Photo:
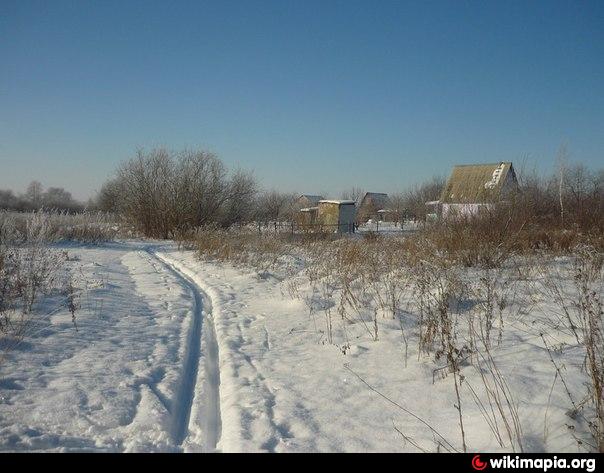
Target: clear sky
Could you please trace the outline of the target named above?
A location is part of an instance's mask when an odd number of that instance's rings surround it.
[[[554,169],[557,149],[565,141],[572,161],[604,168],[604,1],[367,1],[253,0],[231,1],[48,1],[0,0],[0,187],[22,191],[30,180],[37,179],[47,186],[65,186],[81,199],[90,196],[122,161],[141,147],[200,147],[217,153],[228,166],[251,169],[266,188],[335,194],[353,185],[374,191],[395,192],[435,174],[446,175],[452,164],[506,160],[517,162],[525,155],[543,173]]]

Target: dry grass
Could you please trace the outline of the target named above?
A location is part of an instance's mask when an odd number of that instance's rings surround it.
[[[7,352],[20,342],[35,318],[35,305],[41,297],[55,289],[59,280],[59,275],[67,257],[65,252],[53,250],[48,246],[48,241],[52,239],[52,230],[47,217],[42,214],[36,214],[27,220],[23,229],[19,229],[15,218],[5,216],[0,221],[0,338],[1,344],[0,363]]]
[[[57,211],[53,212],[45,212],[41,211],[22,213],[0,211],[0,224],[5,222],[13,228],[16,240],[27,238],[28,225],[37,225],[39,221],[43,221],[45,227],[44,238],[47,243],[61,241],[70,241],[84,243],[99,243],[113,240],[118,237],[130,237],[134,235],[132,231],[114,215],[101,212],[86,212],[75,214]]]
[[[458,412],[460,435],[459,450],[468,449],[463,407],[473,402],[501,447],[516,451],[523,451],[522,425],[511,389],[493,354],[502,341],[505,328],[520,316],[512,311],[533,310],[530,300],[519,300],[519,285],[530,286],[540,295],[560,303],[561,309],[551,328],[552,333],[576,334],[576,343],[584,349],[588,395],[582,405],[594,442],[583,439],[583,445],[597,451],[602,441],[602,369],[604,340],[602,336],[602,236],[597,234],[558,229],[546,233],[546,242],[539,225],[509,216],[509,208],[471,219],[452,221],[425,228],[412,236],[385,236],[370,233],[357,238],[322,235],[260,234],[249,230],[206,228],[182,237],[181,244],[196,250],[199,256],[245,266],[261,272],[283,272],[284,285],[291,296],[303,300],[313,323],[318,342],[337,346],[344,355],[350,350],[350,326],[361,327],[372,341],[380,341],[385,321],[397,320],[400,327],[405,367],[412,353],[420,359],[429,357],[439,366],[435,371],[435,381],[450,377]],[[572,274],[559,279],[572,282],[581,299],[576,303],[560,288],[546,263],[561,255],[574,261]],[[474,385],[467,382],[468,373],[474,373]],[[542,281],[543,286],[535,287],[533,281]]]
[[[200,257],[251,267],[262,273],[275,269],[279,260],[292,252],[287,235],[259,234],[249,230],[239,228],[225,229],[214,226],[209,226],[182,234],[177,239],[179,246],[194,249]]]
[[[110,215],[99,213],[70,214],[58,212],[40,212],[22,213],[0,212],[0,364],[9,351],[17,345],[31,330],[36,323],[42,321],[45,316],[38,304],[46,295],[63,294],[64,302],[71,314],[74,326],[77,331],[76,314],[79,308],[80,291],[76,289],[72,280],[67,275],[68,252],[63,248],[52,243],[70,241],[95,244],[113,239],[120,234],[124,235],[123,228]]]

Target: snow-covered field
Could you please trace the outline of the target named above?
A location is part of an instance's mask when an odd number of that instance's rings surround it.
[[[279,452],[338,451],[449,451],[462,449],[454,377],[438,369],[444,364],[433,356],[420,355],[412,343],[405,354],[401,323],[409,340],[414,337],[411,312],[402,321],[379,317],[379,340],[374,341],[363,323],[334,322],[336,337],[346,336],[349,346],[326,343],[322,315],[310,312],[305,299],[314,297],[312,286],[301,276],[259,273],[221,263],[198,261],[193,251],[178,251],[175,245],[148,241],[126,241],[92,246],[68,245],[70,271],[77,274],[81,293],[76,332],[69,311],[51,297],[40,308],[46,315],[0,365],[0,450],[199,451],[274,451]],[[546,350],[541,336],[551,300],[529,307],[521,296],[509,302],[502,338],[491,351],[511,394],[521,425],[522,448],[526,451],[581,451],[576,439],[588,435],[584,420],[568,414],[571,406],[567,390],[580,402],[584,393],[583,354],[570,344],[563,350]],[[471,451],[499,451],[513,448],[505,432],[505,419],[489,401],[479,371],[470,363],[462,365],[462,409],[467,448]],[[298,277],[297,298],[291,298],[287,287]],[[568,340],[558,333],[551,345]],[[562,384],[556,366],[566,381]]]

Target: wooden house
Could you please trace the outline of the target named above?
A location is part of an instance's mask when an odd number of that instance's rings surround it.
[[[382,193],[367,192],[364,196],[359,204],[357,212],[357,223],[365,223],[369,220],[380,221],[387,219],[390,213],[388,207],[389,199],[388,194]]]
[[[475,215],[485,208],[491,208],[497,203],[505,199],[518,189],[518,183],[514,169],[511,162],[500,162],[492,164],[459,165],[455,166],[443,190],[438,204],[439,208],[438,213],[444,218],[456,215],[462,216]]]

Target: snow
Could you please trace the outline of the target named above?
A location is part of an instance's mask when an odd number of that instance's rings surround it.
[[[370,219],[366,222],[361,224],[357,227],[357,233],[375,232],[386,235],[391,234],[411,234],[417,231],[421,224],[420,222],[411,221],[407,221],[402,224],[397,222],[379,221]]]
[[[493,172],[491,180],[490,180],[484,184],[484,188],[487,189],[493,189],[498,185],[506,165],[507,164],[503,162],[499,164],[499,165]]]
[[[320,200],[319,203],[329,203],[341,205],[354,205],[357,203],[353,200]]]
[[[399,321],[380,317],[380,339],[374,342],[361,324],[343,324],[334,313],[335,338],[348,337],[350,348],[327,344],[322,334],[322,314],[310,314],[304,299],[316,297],[308,283],[298,276],[302,299],[291,298],[282,275],[255,272],[216,262],[198,261],[193,251],[179,251],[173,244],[145,241],[129,241],[94,246],[68,246],[71,272],[80,275],[79,285],[84,292],[75,330],[69,313],[50,297],[41,309],[48,314],[0,366],[0,451],[198,451],[249,452],[446,451],[445,438],[457,450],[461,445],[452,376],[434,378],[434,370],[441,365],[432,358],[411,352],[405,357]],[[539,335],[537,316],[516,306],[516,317],[508,321],[503,341],[493,352],[518,405],[525,451],[577,451],[577,444],[568,433],[568,424],[578,431],[585,427],[567,415],[569,400],[561,384],[555,382],[555,371]],[[463,404],[467,443],[472,451],[506,451],[498,444],[467,392]],[[564,368],[566,381],[578,394],[582,389],[581,354],[572,348],[553,354]],[[468,365],[461,372],[480,395],[479,373]],[[540,313],[547,315],[547,300]]]
[[[442,206],[442,214],[443,218],[460,216],[464,216],[466,217],[478,215],[481,209],[485,209],[489,210],[495,207],[491,204],[473,203],[457,204],[453,204],[443,203]]]

